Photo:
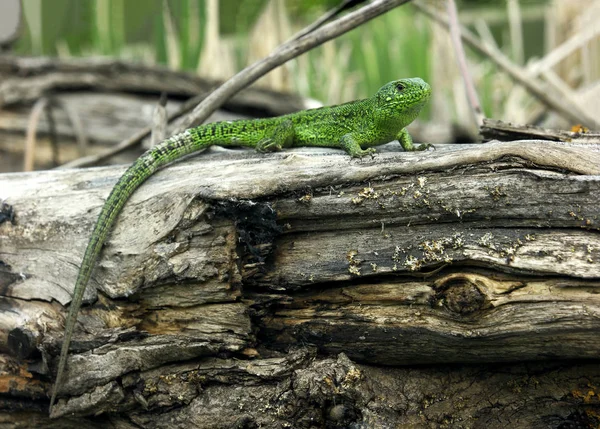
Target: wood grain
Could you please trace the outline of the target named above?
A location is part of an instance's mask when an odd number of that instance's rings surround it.
[[[391,421],[400,424],[416,423],[415,400],[448,391],[445,376],[470,381],[478,370],[490,375],[492,382],[477,381],[466,397],[468,413],[448,399],[441,404],[467,420],[469,412],[489,420],[492,410],[469,401],[476,390],[508,382],[502,370],[543,373],[539,395],[568,394],[576,402],[583,372],[595,383],[599,376],[591,365],[572,360],[599,359],[600,299],[600,205],[600,152],[593,146],[535,140],[468,145],[440,145],[426,153],[401,153],[396,145],[387,146],[373,159],[352,160],[335,150],[299,149],[264,156],[247,151],[212,151],[176,164],[150,178],[129,200],[97,263],[75,335],[65,383],[54,416],[103,414],[121,428],[124,415],[144,427],[177,418],[189,425],[220,428],[247,419],[271,427],[295,420],[295,427],[308,427],[304,417],[319,409],[329,410],[312,421],[367,422]],[[49,388],[62,334],[62,325],[80,260],[96,215],[123,167],[99,168],[0,175],[1,198],[14,210],[14,220],[0,223],[0,281],[5,311],[2,316],[3,369],[21,394],[43,402],[43,390]],[[268,406],[285,406],[277,391],[315,400],[303,415],[272,414]],[[407,392],[395,411],[367,404],[366,392]],[[559,418],[569,420],[577,409],[556,402]],[[386,366],[437,364],[410,374],[407,369]],[[550,414],[550,409],[528,403],[526,410]],[[498,421],[509,421],[509,408],[502,408]],[[252,396],[264,407],[262,413],[250,406]],[[304,375],[312,380],[296,391]],[[512,381],[523,388],[521,375]],[[228,407],[240,400],[236,413]],[[427,413],[432,422],[441,416]],[[539,361],[528,367],[521,361]]]

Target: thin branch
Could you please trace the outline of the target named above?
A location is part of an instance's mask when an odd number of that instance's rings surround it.
[[[153,127],[149,126],[140,130],[118,144],[100,153],[76,159],[57,167],[58,169],[71,168],[78,168],[93,165],[120,153],[140,143],[145,138],[150,135]],[[189,99],[176,111],[167,115],[167,122],[171,122],[191,110],[206,97],[207,93],[201,93]]]
[[[474,21],[474,26],[479,36],[483,43],[492,46],[496,50],[500,50],[488,25],[486,21],[482,19],[478,19]]]
[[[589,132],[579,132],[545,128],[529,125],[522,125],[507,123],[497,120],[485,119],[480,131],[484,141],[497,140],[504,141],[527,140],[525,139],[538,140],[542,139],[546,140],[568,142],[572,144],[585,145],[600,147],[600,134]]]
[[[447,0],[446,3],[449,20],[451,40],[455,50],[455,54],[465,87],[466,93],[473,115],[475,122],[479,128],[482,125],[484,117],[481,106],[467,62],[465,53],[460,35],[460,25],[457,12],[456,5],[454,0]]]
[[[504,55],[492,47],[482,43],[472,32],[463,27],[461,29],[461,36],[464,42],[494,62],[497,66],[508,74],[515,81],[524,87],[535,97],[542,103],[548,107],[574,123],[581,123],[592,129],[600,129],[600,122],[583,110],[577,105],[573,104],[549,91],[538,79],[532,78],[526,70],[514,64]],[[449,24],[446,16],[442,16],[437,12],[428,7],[419,0],[414,0],[413,3],[417,9],[444,27],[448,28]]]
[[[38,100],[34,105],[30,116],[27,128],[25,143],[24,158],[23,171],[33,171],[35,158],[36,137],[39,121],[41,116],[48,104],[48,99],[44,97]]]
[[[576,104],[580,100],[576,99],[581,96],[575,91],[566,83],[551,69],[541,70],[541,75],[547,83],[555,89],[560,96],[567,100],[571,103]]]
[[[533,64],[529,67],[529,71],[534,77],[543,71],[553,67],[577,49],[579,49],[591,40],[600,35],[600,25],[593,25],[583,29],[555,48],[541,59]]]
[[[59,154],[60,152],[57,132],[56,125],[52,111],[56,104],[54,100],[50,99],[44,110],[48,124],[48,133],[49,135],[52,153],[52,163],[55,167],[60,164],[59,159],[60,159]]]
[[[326,13],[313,23],[300,31],[289,40],[296,40],[312,32],[323,25],[334,17],[337,16],[344,11],[356,6],[360,4],[365,2],[367,0],[344,0],[341,4],[326,12]]]
[[[562,80],[552,69],[561,59],[586,43],[594,35],[600,34],[596,28],[587,29],[577,33],[570,39],[553,50],[537,61],[527,65],[526,70],[532,78],[541,76],[549,87],[553,89],[557,94],[566,99],[574,105],[578,105],[579,101],[577,92]],[[483,20],[479,20],[474,23],[481,39],[499,52],[499,49],[492,36],[489,28]],[[528,116],[524,123],[535,123],[546,110],[546,106],[538,106]]]
[[[162,92],[159,101],[154,110],[153,115],[152,123],[151,144],[151,148],[157,144],[165,138],[167,121],[167,111],[166,113],[167,96],[166,92]]]
[[[53,103],[64,111],[73,129],[74,134],[77,142],[77,146],[79,154],[83,155],[87,149],[88,145],[88,141],[84,127],[79,114],[66,103],[63,102],[58,99],[54,99]]]

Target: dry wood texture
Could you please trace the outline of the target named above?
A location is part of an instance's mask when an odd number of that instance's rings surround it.
[[[102,423],[122,427],[399,427],[488,427],[559,427],[563,424],[593,424],[599,401],[600,315],[600,152],[597,145],[532,140],[474,145],[439,145],[435,151],[408,154],[388,146],[373,159],[352,160],[338,151],[305,149],[261,156],[248,151],[212,151],[172,166],[151,178],[128,202],[97,264],[74,338],[66,381],[54,414],[65,427],[86,424],[85,416],[103,413]],[[62,335],[64,316],[89,232],[104,200],[124,168],[109,168],[0,175],[0,197],[4,198],[0,228],[0,280],[3,304],[1,382],[5,408],[24,408],[19,398],[28,398],[30,412],[20,412],[19,425],[48,423],[43,414]]]
[[[577,125],[573,127],[574,131],[569,131],[553,129],[548,129],[530,125],[523,125],[507,123],[502,121],[489,119],[484,119],[480,132],[484,141],[497,140],[506,141],[510,141],[522,139],[538,139],[567,142],[579,144],[583,144],[588,143],[597,146],[600,142],[600,134],[596,132],[592,132],[581,125]]]
[[[152,113],[162,92],[170,98],[166,109],[170,115],[176,113],[187,98],[201,94],[209,94],[220,82],[209,81],[188,73],[178,72],[155,66],[150,67],[129,62],[100,58],[82,59],[22,58],[7,56],[0,56],[0,171],[21,171],[26,130],[33,131],[37,134],[34,154],[36,168],[51,168],[85,155],[95,155],[152,123]],[[260,88],[248,88],[235,95],[206,121],[210,122],[248,117],[276,116],[307,108],[306,100],[291,94],[284,94]],[[46,104],[45,113],[35,125],[30,123],[32,104],[43,99]],[[114,163],[131,162],[143,152],[135,149],[110,159]],[[169,132],[178,124],[176,119],[168,127]],[[150,141],[146,138],[143,146],[148,149]]]
[[[97,91],[112,92],[159,94],[163,92],[173,95],[187,97],[201,93],[208,93],[222,82],[209,81],[191,73],[179,72],[155,65],[151,66],[106,58],[83,58],[61,59],[46,57],[38,57],[30,58],[5,55],[0,58],[0,106],[18,103],[33,102],[44,96],[58,92],[92,89]],[[293,112],[305,108],[304,102],[299,97],[262,89],[248,89],[241,91],[226,104],[230,109],[248,111],[248,105],[259,104],[266,114],[277,115]]]
[[[47,111],[50,115],[42,115],[36,126],[35,164],[36,168],[52,168],[55,157],[62,164],[85,155],[93,155],[119,143],[122,139],[150,125],[154,109],[160,97],[150,95],[115,93],[91,93],[84,90],[72,93],[58,94],[51,97]],[[0,167],[7,171],[21,171],[25,137],[30,122],[31,105],[22,104],[0,108],[0,153],[2,157]],[[143,152],[143,148],[139,147],[110,158],[111,163],[128,163],[133,161]],[[209,118],[209,122],[237,119],[247,116],[220,110]],[[171,99],[166,107],[168,114],[173,113],[182,105],[182,101]],[[52,140],[50,118],[53,122],[56,138],[60,140],[60,146],[55,149]],[[78,129],[77,123],[81,123],[81,133]],[[7,162],[9,158],[15,159],[12,163]],[[54,149],[58,154],[53,154]]]

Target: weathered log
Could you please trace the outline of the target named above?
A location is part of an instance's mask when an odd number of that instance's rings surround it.
[[[502,427],[513,420],[517,404],[526,427],[577,420],[593,407],[599,379],[600,279],[600,205],[600,153],[597,146],[538,141],[519,141],[476,145],[439,145],[435,151],[406,154],[387,147],[373,159],[352,160],[338,151],[300,149],[262,156],[246,151],[211,152],[174,165],[150,178],[130,199],[111,234],[90,282],[74,339],[66,379],[54,417],[102,414],[117,427],[138,426],[227,427],[255,424],[270,427],[290,426],[373,427],[461,422],[474,427]],[[100,208],[123,167],[0,175],[5,217],[0,226],[0,281],[4,308],[1,325],[5,399],[28,398],[41,410],[52,382],[67,305],[90,229]],[[416,369],[423,362],[434,366]],[[30,424],[33,414],[22,416]]]
[[[150,66],[106,58],[79,58],[63,59],[44,57],[29,58],[6,55],[0,57],[0,171],[21,171],[26,131],[32,126],[37,135],[35,147],[35,163],[37,168],[53,168],[57,159],[62,164],[86,155],[95,155],[151,124],[152,112],[162,92],[169,96],[168,113],[173,115],[182,105],[184,100],[190,97],[208,93],[222,83],[201,78],[191,73],[176,71],[155,65]],[[250,87],[240,92],[229,100],[206,121],[211,122],[251,117],[276,116],[308,108],[314,104],[303,98],[292,94],[284,94],[263,88]],[[149,147],[150,141],[146,138],[140,148],[109,158],[108,163],[130,163]],[[31,105],[41,99],[46,101],[48,115],[43,115],[37,124],[30,124]],[[181,117],[169,123],[170,132]],[[50,117],[56,135],[51,134]],[[60,141],[60,146],[52,142],[53,138]]]
[[[572,131],[561,130],[557,129],[549,129],[531,125],[514,124],[492,119],[484,119],[480,131],[484,141],[498,140],[503,141],[510,141],[526,139],[538,139],[568,142],[576,144],[591,144],[596,145],[600,144],[600,133],[591,131],[580,125],[574,126]]]
[[[129,429],[142,427],[197,428],[282,427],[305,428],[325,427],[338,428],[444,427],[502,428],[509,425],[520,428],[559,427],[592,428],[597,422],[597,381],[600,376],[600,367],[597,363],[547,362],[462,366],[414,367],[408,368],[378,367],[353,363],[343,355],[330,358],[315,357],[314,350],[291,350],[284,356],[247,361],[236,359],[206,359],[200,362],[174,364],[124,377],[121,384],[134,394],[129,394],[129,405],[138,412],[107,413],[89,418],[66,416],[51,420],[43,408],[0,413],[0,425],[18,429],[36,427],[54,428],[109,427]]]
[[[191,73],[176,71],[156,65],[147,65],[102,57],[77,58],[24,57],[5,55],[0,57],[0,107],[16,103],[33,102],[46,95],[61,92],[70,92],[93,89],[97,91],[112,92],[158,94],[164,92],[173,96],[187,97],[212,91],[222,82],[208,80]],[[249,88],[241,91],[224,104],[229,110],[247,112],[249,105],[260,105],[264,114],[274,116],[292,112],[306,108],[304,101],[297,96],[264,89]]]
[[[57,152],[58,161],[62,164],[85,155],[94,155],[122,141],[124,136],[128,136],[143,129],[151,124],[153,111],[158,102],[158,96],[111,93],[92,93],[84,91],[52,96],[49,106],[56,136],[60,142]],[[21,161],[24,149],[25,135],[28,128],[32,109],[30,105],[17,105],[0,109],[0,152],[5,156],[11,156]],[[51,168],[56,166],[51,164],[54,159],[51,126],[47,115],[43,115],[36,126],[35,162],[38,168]],[[109,163],[129,163],[136,159],[147,147],[140,146],[110,158]],[[230,113],[225,110],[219,110],[208,118],[208,122],[248,118],[243,115]],[[23,162],[18,162],[7,165],[1,160],[0,168],[4,171],[20,171]],[[172,114],[184,103],[178,100],[170,100],[166,107],[167,113]],[[79,136],[75,121],[80,121],[83,136]]]

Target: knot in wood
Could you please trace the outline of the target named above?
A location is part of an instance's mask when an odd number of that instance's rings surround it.
[[[442,305],[452,312],[461,315],[468,315],[482,310],[487,307],[489,303],[486,295],[477,284],[476,279],[468,275],[458,274],[454,274],[445,277],[437,281],[435,285],[436,291],[435,299],[437,303]]]
[[[20,359],[25,359],[30,357],[33,353],[37,352],[37,348],[39,337],[40,336],[28,329],[23,327],[19,327],[11,330],[8,335],[7,344],[12,355],[16,356]]]

